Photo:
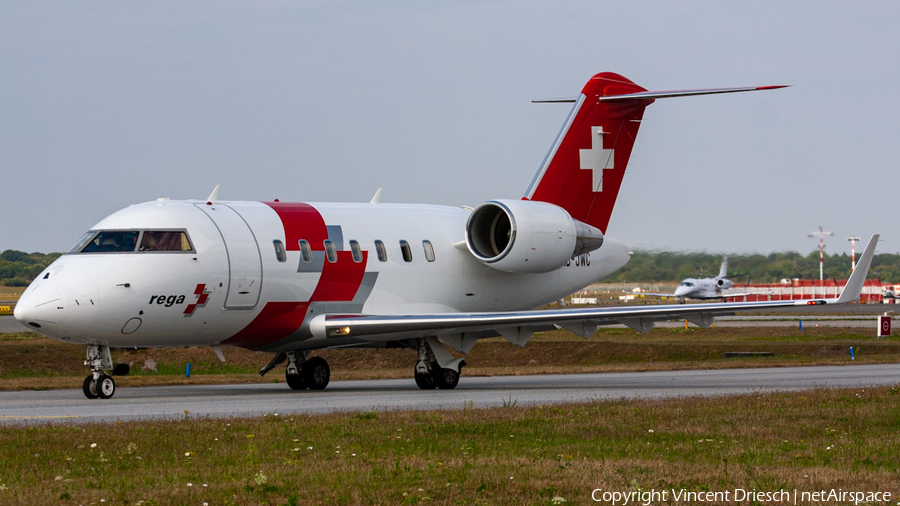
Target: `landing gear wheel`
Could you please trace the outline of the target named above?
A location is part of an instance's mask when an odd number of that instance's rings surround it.
[[[285,377],[287,385],[293,390],[304,390],[307,388],[307,384],[305,376],[302,369],[299,374],[288,374],[286,373]]]
[[[308,388],[312,390],[324,390],[330,381],[330,369],[326,361],[320,357],[313,357],[306,362],[303,366],[303,375]]]
[[[83,391],[85,396],[89,399],[97,399],[99,396],[97,392],[96,383],[92,375],[87,377],[86,377],[83,383]]]
[[[97,379],[96,384],[96,392],[100,399],[109,399],[114,395],[115,391],[115,383],[112,377],[104,374]]]
[[[460,377],[459,373],[453,369],[441,368],[435,368],[433,372],[434,380],[435,385],[440,389],[453,389],[458,385]]]
[[[435,384],[434,377],[429,373],[423,374],[416,371],[414,376],[416,384],[419,388],[423,390],[427,390],[434,389],[437,385]]]

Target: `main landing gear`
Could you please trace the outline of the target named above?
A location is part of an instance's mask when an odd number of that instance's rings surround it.
[[[424,339],[419,339],[417,344],[418,354],[418,360],[414,370],[414,377],[416,384],[420,389],[427,390],[436,388],[441,389],[453,389],[459,384],[460,374],[457,370],[450,368],[442,368],[439,364],[431,347]],[[465,363],[463,360],[458,367],[461,368]]]
[[[290,351],[286,353],[288,363],[286,370],[285,378],[289,387],[294,390],[303,390],[307,388],[311,390],[322,390],[326,388],[330,380],[330,368],[326,360],[320,357],[314,357],[307,360],[305,351]]]
[[[109,346],[89,345],[86,351],[87,360],[83,363],[91,368],[92,374],[85,378],[83,385],[83,392],[88,399],[109,399],[114,395],[116,386],[112,377],[105,372],[113,367]]]

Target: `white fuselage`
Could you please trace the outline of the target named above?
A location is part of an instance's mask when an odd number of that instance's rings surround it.
[[[24,293],[16,309],[16,317],[46,335],[69,342],[120,347],[153,347],[231,344],[253,349],[284,350],[314,347],[307,323],[318,314],[406,314],[503,311],[534,309],[569,294],[620,269],[631,258],[627,246],[607,237],[599,249],[580,255],[558,269],[543,273],[510,273],[490,267],[473,256],[465,245],[466,209],[442,206],[389,204],[309,204],[179,201],[162,200],[130,206],[101,221],[92,230],[123,231],[185,231],[191,242],[186,251],[73,252],[64,255],[46,269]],[[383,242],[386,259],[380,260],[375,241]],[[301,240],[312,246],[305,261]],[[323,239],[330,239],[334,251],[322,247]],[[429,242],[434,255],[425,254]],[[405,256],[401,242],[408,244]]]
[[[707,299],[722,298],[721,292],[733,286],[733,282],[726,278],[720,277],[714,278],[702,278],[698,279],[690,278],[684,280],[676,289],[674,293],[676,297],[696,299]]]

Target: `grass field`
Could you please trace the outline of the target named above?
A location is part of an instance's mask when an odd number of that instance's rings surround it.
[[[514,375],[519,374],[657,370],[831,364],[849,363],[849,347],[854,346],[857,363],[900,362],[900,338],[874,339],[872,329],[811,327],[801,332],[795,328],[732,328],[654,329],[645,336],[629,329],[603,329],[587,341],[563,330],[537,334],[524,349],[499,338],[481,341],[468,355],[464,375]],[[262,379],[255,373],[272,358],[270,353],[223,347],[227,362],[221,363],[209,348],[113,350],[114,361],[132,363],[132,375],[116,379],[119,386],[200,383],[283,381],[283,368],[277,368]],[[0,389],[78,388],[88,371],[83,365],[84,347],[60,342],[31,333],[0,334]],[[326,350],[315,353],[326,358],[331,366],[333,379],[409,378],[415,363],[415,354],[408,350]],[[773,357],[722,358],[725,351],[771,351]],[[158,372],[141,371],[143,364],[151,358],[158,363]],[[185,364],[192,363],[192,378],[184,378]]]
[[[802,492],[835,489],[900,493],[900,392],[895,387],[655,401],[614,401],[575,405],[473,409],[437,412],[378,412],[285,417],[275,414],[253,419],[220,419],[20,428],[0,427],[0,504],[390,504],[591,504],[591,490],[622,491],[676,489],[699,491],[798,489]]]
[[[595,402],[590,404],[523,407],[511,400],[505,407],[434,412],[377,412],[198,420],[186,413],[185,420],[83,425],[0,426],[0,504],[385,504],[592,504],[591,490],[627,492],[666,489],[702,491],[795,489],[809,491],[836,489],[891,492],[900,504],[900,377],[896,388],[830,390],[718,398]],[[849,346],[857,349],[857,362],[900,362],[900,339],[875,340],[872,329],[783,328],[655,329],[644,336],[629,329],[604,329],[587,341],[564,331],[537,334],[524,350],[501,339],[484,340],[470,352],[464,375],[485,375],[834,364],[849,363]],[[261,379],[255,373],[272,355],[225,347],[228,362],[221,364],[210,349],[113,350],[114,360],[133,363],[131,376],[117,378],[118,385],[283,381],[282,367]],[[78,388],[85,374],[82,348],[27,333],[0,335],[0,389]],[[335,379],[409,377],[416,357],[409,350],[346,350],[317,352],[328,359]],[[722,358],[724,351],[772,351],[773,357]],[[141,372],[141,365],[151,357],[159,364],[158,372]],[[192,362],[192,377],[183,378],[184,363]]]

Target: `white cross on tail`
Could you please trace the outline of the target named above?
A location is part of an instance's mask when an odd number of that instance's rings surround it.
[[[592,170],[593,177],[592,188],[593,192],[602,192],[603,169],[614,169],[614,149],[603,149],[603,136],[606,134],[601,127],[591,127],[592,139],[592,145],[591,149],[580,149],[580,168],[584,170]]]

